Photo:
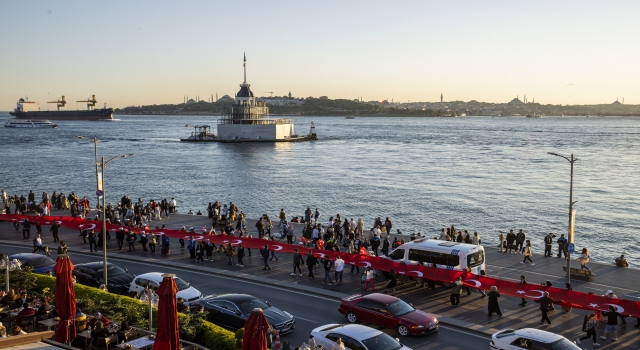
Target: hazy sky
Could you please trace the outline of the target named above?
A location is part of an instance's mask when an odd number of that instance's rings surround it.
[[[443,92],[445,100],[505,102],[518,95],[543,103],[580,104],[609,103],[619,98],[629,104],[640,104],[640,38],[638,26],[639,1],[210,1],[0,1],[0,110],[11,110],[19,97],[28,96],[42,106],[64,94],[68,101],[82,100],[95,93],[101,106],[105,102],[112,107],[146,104],[179,103],[185,95],[207,99],[213,93],[235,95],[242,80],[242,53],[247,52],[248,81],[257,95],[283,95],[291,91],[294,96],[302,97],[326,95],[331,98],[355,98],[361,95],[365,100],[436,101]]]

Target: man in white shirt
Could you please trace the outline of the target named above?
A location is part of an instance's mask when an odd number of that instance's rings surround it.
[[[317,240],[319,237],[319,232],[318,227],[315,227],[312,232],[312,239]]]
[[[177,203],[175,199],[176,198],[172,198],[170,204],[170,211],[175,214],[177,213]]]
[[[43,249],[42,240],[40,234],[37,234],[36,238],[33,239],[34,249],[32,253],[36,253],[38,250],[42,250]]]
[[[341,285],[342,283],[343,272],[345,264],[344,260],[343,260],[338,256],[335,261],[335,274],[334,278],[336,282],[336,284]]]

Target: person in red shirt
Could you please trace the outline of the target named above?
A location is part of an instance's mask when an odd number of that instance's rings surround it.
[[[16,325],[20,325],[21,321],[21,317],[25,316],[24,317],[24,319],[35,316],[36,312],[36,310],[30,307],[29,303],[25,303],[23,304],[23,308],[16,316]]]
[[[104,327],[108,327],[110,325],[110,321],[105,316],[98,312],[97,311],[94,315],[94,317],[89,321],[88,326],[92,328],[95,327],[97,321],[101,321]]]

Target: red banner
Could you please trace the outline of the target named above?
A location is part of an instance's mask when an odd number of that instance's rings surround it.
[[[451,282],[462,276],[465,287],[487,290],[492,286],[496,286],[501,294],[514,297],[536,300],[540,298],[545,291],[561,305],[579,309],[598,310],[607,310],[609,306],[613,306],[621,314],[640,318],[640,302],[621,299],[613,299],[602,296],[533,284],[523,284],[491,277],[475,275],[467,272],[399,263],[387,259],[368,255],[312,249],[301,246],[286,244],[258,238],[248,238],[225,235],[198,234],[177,230],[142,229],[116,225],[107,224],[107,230],[116,231],[122,228],[127,232],[139,233],[143,231],[157,235],[164,235],[168,237],[188,240],[192,236],[197,240],[209,239],[214,244],[226,244],[230,243],[235,246],[241,243],[245,248],[262,249],[266,244],[269,250],[286,253],[293,253],[296,248],[305,255],[309,250],[317,257],[322,257],[326,255],[333,259],[339,256],[347,263],[362,267],[371,267],[377,270],[388,271],[392,268],[399,274],[442,282]],[[50,225],[56,222],[61,226],[73,229],[101,231],[102,222],[64,216],[28,216],[30,222],[41,225]],[[1,214],[0,221],[22,222],[27,216],[23,215]]]

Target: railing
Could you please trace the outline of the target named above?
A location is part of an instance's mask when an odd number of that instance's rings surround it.
[[[218,124],[230,124],[253,125],[276,125],[289,124],[293,124],[293,120],[288,118],[278,119],[238,119],[224,118],[217,120]]]

